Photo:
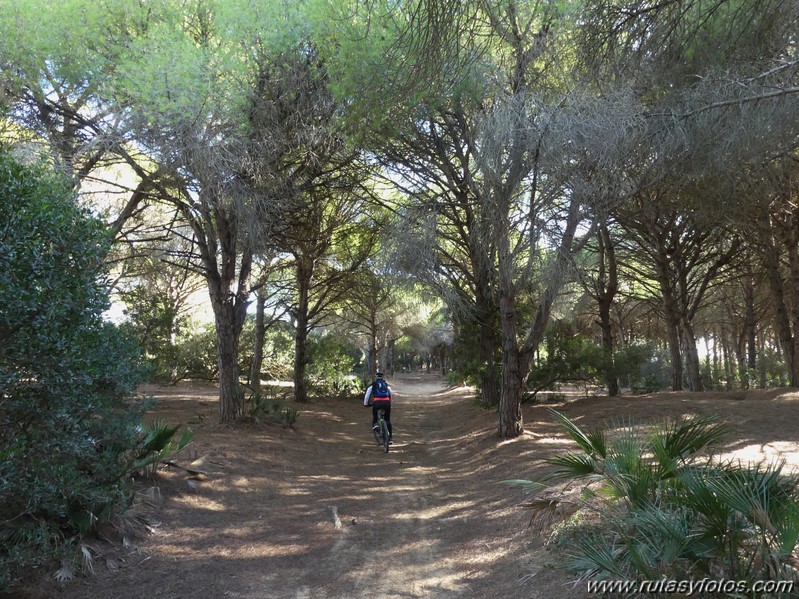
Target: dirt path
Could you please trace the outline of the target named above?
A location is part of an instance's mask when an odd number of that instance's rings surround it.
[[[545,457],[568,446],[552,424],[544,405],[524,406],[528,432],[516,441],[498,441],[494,433],[496,414],[479,409],[463,391],[444,391],[440,380],[428,375],[398,377],[392,383],[396,396],[392,413],[396,442],[387,455],[374,442],[369,429],[370,413],[359,400],[316,401],[301,412],[295,431],[274,425],[217,425],[215,390],[204,386],[150,389],[161,398],[155,415],[172,422],[191,422],[196,431],[190,454],[182,457],[182,464],[204,457],[207,476],[203,481],[190,480],[181,470],[163,470],[156,481],[161,497],[156,514],[161,524],[132,551],[95,545],[94,575],[60,586],[50,583],[38,585],[39,597],[132,599],[183,598],[310,599],[504,597],[548,598],[585,596],[584,589],[572,587],[554,567],[558,560],[527,527],[529,515],[518,506],[525,499],[517,489],[500,484],[504,479],[535,476]],[[779,454],[798,466],[799,394],[774,392],[736,396],[719,394],[662,394],[645,398],[591,398],[558,406],[581,423],[595,424],[622,413],[638,419],[688,413],[721,415],[737,427],[728,449],[748,460]]]
[[[212,423],[216,408],[213,388],[152,388],[161,400],[156,414],[174,423],[200,419],[190,455],[183,462],[204,456],[208,479],[199,483],[174,470],[160,473],[157,482],[162,498],[154,534],[138,541],[137,551],[95,559],[95,575],[46,592],[65,598],[91,597],[115,599],[215,597],[289,599],[489,597],[506,596],[549,597],[561,595],[526,583],[543,567],[530,557],[536,543],[525,529],[528,516],[515,505],[520,495],[499,484],[503,460],[484,450],[497,445],[484,425],[486,413],[469,402],[462,392],[445,392],[439,378],[419,374],[393,380],[395,443],[387,455],[374,442],[369,429],[371,413],[359,400],[315,402],[301,413],[295,431],[271,425],[232,428]],[[565,582],[556,575],[548,584]]]

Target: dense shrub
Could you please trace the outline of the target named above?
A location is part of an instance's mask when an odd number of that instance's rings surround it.
[[[361,352],[354,343],[334,334],[311,334],[308,339],[308,362],[306,374],[312,394],[341,397],[351,395],[361,390],[361,382],[351,373],[360,366]],[[179,378],[192,378],[216,380],[218,376],[215,330],[212,324],[181,337],[176,345]],[[289,323],[277,322],[266,331],[263,352],[262,378],[269,380],[289,380],[293,378],[294,360],[294,332]],[[239,349],[239,364],[240,372],[244,377],[250,373],[253,350],[253,339],[254,335],[252,319],[248,319],[245,324]]]
[[[107,240],[102,223],[78,207],[66,183],[42,171],[24,167],[0,151],[0,369],[0,588],[10,586],[20,569],[38,565],[59,555],[63,548],[126,507],[129,495],[124,482],[128,468],[127,453],[136,443],[140,411],[127,400],[140,376],[134,346],[112,325],[103,322],[101,315],[108,305],[106,290],[101,283]]]
[[[571,382],[594,383],[600,382],[605,364],[605,353],[599,345],[583,335],[571,334],[566,327],[553,327],[546,337],[541,359],[532,366],[527,385],[529,390],[534,393],[546,389],[552,389],[555,383]]]
[[[614,355],[615,368],[618,375],[620,384],[631,388],[634,393],[650,393],[666,389],[671,385],[671,366],[668,351],[658,347],[651,343],[637,343],[629,345],[618,351]]]
[[[188,317],[180,315],[176,306],[165,299],[165,295],[145,284],[140,284],[131,287],[120,293],[120,298],[127,306],[125,313],[127,320],[124,325],[129,335],[136,340],[141,348],[149,366],[149,379],[160,382],[176,382],[183,374],[182,369],[185,365],[182,354],[175,341],[188,329]]]
[[[351,374],[358,363],[361,353],[355,344],[335,335],[312,335],[309,339],[309,361],[307,371],[307,375],[313,392],[320,395],[343,397],[351,396],[361,391],[361,384],[357,377]]]

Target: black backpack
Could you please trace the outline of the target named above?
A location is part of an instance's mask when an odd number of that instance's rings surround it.
[[[373,398],[377,399],[384,398],[389,398],[390,394],[388,386],[384,379],[377,379],[373,384]]]

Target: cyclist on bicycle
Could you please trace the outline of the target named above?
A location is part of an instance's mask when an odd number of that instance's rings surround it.
[[[364,398],[364,407],[372,405],[373,425],[373,430],[377,430],[378,409],[384,409],[384,418],[388,428],[389,434],[389,442],[393,444],[392,435],[392,426],[390,418],[391,404],[391,390],[384,378],[383,372],[377,370],[375,380],[367,389]]]

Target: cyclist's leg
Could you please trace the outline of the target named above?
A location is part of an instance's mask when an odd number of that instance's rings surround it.
[[[374,431],[377,427],[378,414],[377,414],[379,406],[374,402],[372,404],[372,428]]]

